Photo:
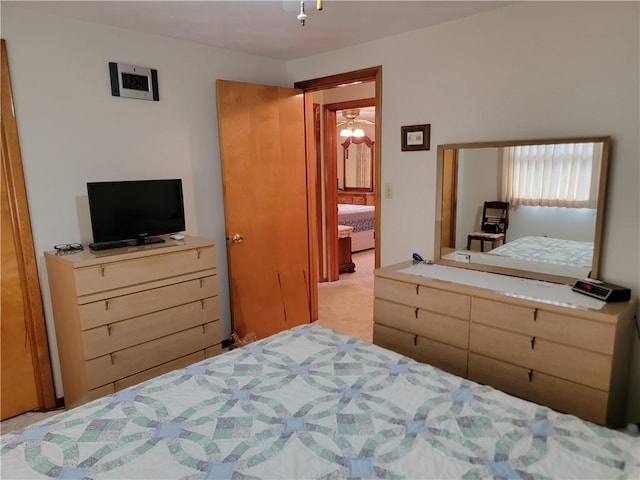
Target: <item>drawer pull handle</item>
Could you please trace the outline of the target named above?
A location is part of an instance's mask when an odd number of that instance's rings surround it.
[[[105,267],[101,265],[100,264],[99,270],[100,268],[100,273],[101,277],[104,277],[105,273]]]
[[[418,314],[419,308],[416,308],[415,311],[415,316],[416,320],[418,318]]]
[[[420,294],[419,293],[419,289],[420,285],[416,285],[416,295]]]
[[[528,379],[531,384],[533,377],[533,371],[534,370],[530,369],[528,371]]]
[[[535,321],[537,320],[537,316],[538,310],[536,307],[533,311],[533,320]]]
[[[414,346],[417,346],[417,342],[418,336],[416,335],[414,335]]]
[[[109,324],[105,327],[107,328],[108,336],[111,336],[112,328],[113,327]]]
[[[201,250],[200,249],[196,249],[196,253],[197,259],[200,259],[201,254]]]
[[[536,337],[531,337],[530,341],[531,345],[531,346],[532,351],[535,347],[535,345]]]
[[[114,353],[110,353],[109,355],[110,355],[111,364],[114,365],[115,363],[115,357]]]
[[[201,289],[203,286],[203,279],[201,278],[199,278],[199,285]]]
[[[205,325],[203,323],[202,328],[202,332],[204,336],[206,333]]]
[[[200,300],[201,305],[201,309],[204,310],[205,306],[205,300],[203,299]]]
[[[109,299],[105,299],[105,311],[108,311],[109,309]]]

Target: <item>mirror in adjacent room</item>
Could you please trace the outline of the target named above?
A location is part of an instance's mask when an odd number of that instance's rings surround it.
[[[610,136],[449,144],[438,146],[438,181],[435,257],[436,263],[563,283],[573,283],[576,278],[598,278]],[[485,202],[509,202],[507,225],[482,227]]]
[[[361,192],[373,192],[373,169],[375,136],[375,107],[365,107],[363,108],[343,110],[338,113],[342,119],[337,125],[338,135],[340,139],[338,145],[338,189],[342,191]]]
[[[373,156],[374,142],[367,136],[365,135],[360,137],[350,136],[341,144],[343,149],[343,172],[344,185],[343,189],[346,191],[356,191],[373,192]]]

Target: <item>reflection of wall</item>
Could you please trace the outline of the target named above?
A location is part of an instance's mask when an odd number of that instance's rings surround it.
[[[458,176],[458,194],[456,228],[456,249],[466,249],[467,239],[468,234],[479,229],[484,201],[498,200],[497,165],[497,149],[486,148],[484,149],[465,149],[459,151]]]
[[[484,201],[499,200],[498,148],[480,148],[478,149],[463,149],[459,151],[457,216],[456,221],[456,249],[466,249],[468,233],[478,229]],[[592,242],[594,238],[596,209],[519,206],[509,210],[509,227],[507,233],[507,242],[523,237],[531,235]]]
[[[520,206],[510,211],[510,223],[508,233],[508,240],[513,240],[528,235],[545,236],[562,239],[593,242],[595,227],[596,209],[577,208],[543,207]]]

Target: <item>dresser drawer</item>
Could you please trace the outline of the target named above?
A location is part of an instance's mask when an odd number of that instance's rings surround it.
[[[116,289],[123,287],[208,269],[215,267],[215,257],[214,246],[184,250],[177,252],[153,255],[114,262],[107,262],[103,264],[77,268],[75,272],[75,279],[77,294],[79,296]]]
[[[217,275],[214,275],[142,291],[126,295],[116,296],[100,301],[79,305],[80,324],[83,330],[114,323],[118,321],[213,296],[218,294]]]
[[[169,362],[165,363],[114,382],[114,390],[117,391],[136,385],[142,382],[156,377],[163,374],[179,369],[184,368],[205,358],[204,350],[201,350],[185,356]]]
[[[472,323],[470,327],[470,351],[481,354],[526,368],[540,371],[561,378],[605,391],[609,389],[610,381],[611,357],[605,355],[551,342],[543,338],[531,337]]]
[[[145,315],[83,331],[83,336],[85,359],[91,359],[157,338],[196,326],[211,322],[218,319],[219,301],[217,296],[166,309]]]
[[[376,298],[374,302],[374,323],[381,324],[406,332],[412,333],[466,350],[468,348],[469,322],[455,318],[404,305],[399,304]]]
[[[606,354],[612,354],[615,340],[615,325],[602,323],[571,316],[558,314],[542,310],[503,303],[474,297],[471,303],[471,321],[531,336],[548,339],[557,342]]]
[[[216,321],[211,323],[186,330],[106,355],[92,359],[86,362],[86,368],[88,388],[92,389],[156,366],[169,360],[173,360],[198,350],[201,350],[220,342],[220,322]]]
[[[380,298],[450,316],[468,320],[469,316],[471,299],[468,295],[460,294],[443,290],[435,289],[412,283],[408,283],[377,277],[374,282],[374,294],[376,298]]]
[[[607,424],[607,406],[608,396],[606,392],[578,384],[536,371],[514,365],[480,355],[469,353],[469,378],[476,382],[489,385],[506,392],[534,402],[546,405],[558,411],[569,413],[602,425]]]
[[[467,370],[467,351],[413,334],[408,333],[378,324],[374,324],[373,335],[373,342],[382,347],[412,358],[419,362],[425,363],[460,376],[465,377]]]

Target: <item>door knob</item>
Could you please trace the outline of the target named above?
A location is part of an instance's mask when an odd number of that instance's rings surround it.
[[[242,235],[238,234],[234,234],[231,239],[232,241],[233,242],[238,244],[242,243],[244,239]]]

